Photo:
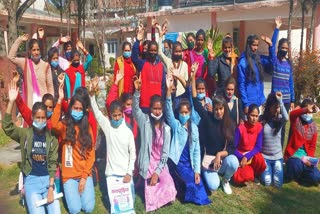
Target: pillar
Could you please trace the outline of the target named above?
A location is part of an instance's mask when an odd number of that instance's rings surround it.
[[[211,12],[211,25],[213,28],[217,26],[217,16],[216,12]]]
[[[244,51],[246,43],[246,37],[245,28],[246,22],[244,21],[240,21],[239,30],[239,51],[242,52]]]
[[[320,49],[320,6],[319,3],[316,10],[315,19],[314,31],[313,40],[313,50],[317,50]]]

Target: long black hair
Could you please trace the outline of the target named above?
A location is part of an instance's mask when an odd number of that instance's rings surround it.
[[[257,81],[254,63],[254,61],[257,66],[260,81],[262,82],[264,78],[263,75],[263,67],[261,63],[260,56],[261,55],[252,53],[251,46],[252,45],[254,41],[259,40],[259,38],[257,35],[253,34],[248,36],[246,44],[245,55],[248,65],[246,71],[246,75],[248,80],[254,82],[256,82]]]
[[[77,140],[80,144],[80,153],[84,160],[86,158],[87,152],[92,150],[93,148],[93,144],[91,136],[89,133],[88,112],[88,103],[84,100],[82,96],[76,94],[71,98],[68,109],[65,115],[65,119],[62,121],[65,123],[66,127],[66,138],[64,139],[64,143],[69,142],[70,142],[73,147],[76,143]],[[72,108],[76,101],[80,102],[82,104],[83,110],[83,115],[82,119],[78,122],[75,122],[71,116]],[[75,130],[75,126],[78,126],[79,130],[78,136]]]
[[[274,116],[275,115],[272,115],[270,110],[273,106],[277,106],[280,105],[280,101],[279,101],[274,93],[270,93],[267,98],[265,105],[265,107],[263,115],[261,116],[261,120],[265,121],[266,123],[273,122],[274,128],[273,134],[275,137],[280,130],[282,126],[282,124],[281,120],[273,120]]]

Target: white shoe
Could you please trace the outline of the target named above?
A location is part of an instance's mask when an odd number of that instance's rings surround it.
[[[227,180],[223,180],[222,183],[222,187],[224,192],[229,195],[232,194],[232,190],[228,181]]]

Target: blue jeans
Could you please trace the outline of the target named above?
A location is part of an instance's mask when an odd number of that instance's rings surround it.
[[[70,179],[66,181],[63,185],[65,197],[67,203],[68,209],[70,214],[76,214],[81,212],[82,209],[85,213],[90,213],[94,210],[95,204],[95,192],[92,177],[87,177],[85,187],[82,193],[80,195],[78,188],[80,179]]]
[[[24,184],[25,196],[29,213],[34,214],[45,214],[47,209],[48,214],[60,214],[61,212],[60,207],[59,200],[54,200],[54,202],[50,204],[38,207],[34,206],[36,202],[41,200],[47,198],[48,189],[49,185],[49,175],[45,176],[40,176],[28,175],[24,180]]]
[[[225,180],[229,181],[238,168],[239,166],[239,162],[236,156],[234,155],[229,155],[223,159],[222,164],[218,172],[216,172],[204,170],[202,172],[204,179],[206,182],[208,187],[211,191],[216,190],[217,190],[220,185],[220,180],[219,175],[221,175]]]
[[[262,182],[265,186],[269,186],[273,183],[275,187],[280,188],[282,187],[283,183],[283,159],[275,160],[271,160],[265,159],[266,165],[266,170],[261,174],[261,178]]]

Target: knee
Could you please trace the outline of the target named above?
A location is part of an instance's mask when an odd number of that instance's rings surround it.
[[[204,173],[203,171],[203,176],[208,188],[210,191],[214,191],[217,190],[220,184],[220,180],[218,175],[216,174],[218,173],[213,172],[209,172],[205,171]]]
[[[218,179],[213,179],[209,181],[207,181],[208,189],[211,191],[215,191],[219,188],[220,184],[220,180]]]
[[[270,186],[272,182],[271,175],[269,174],[265,174],[262,176],[262,180],[265,186]]]
[[[84,204],[83,205],[82,209],[84,212],[85,213],[92,213],[94,209],[95,204],[95,200],[93,199],[89,201]]]
[[[81,208],[80,203],[69,203],[68,205],[67,203],[68,209],[70,214],[77,214],[81,212]]]
[[[239,162],[237,157],[234,155],[230,155],[228,156],[227,156],[225,160],[227,165],[227,167],[232,169],[237,170],[239,166]]]

